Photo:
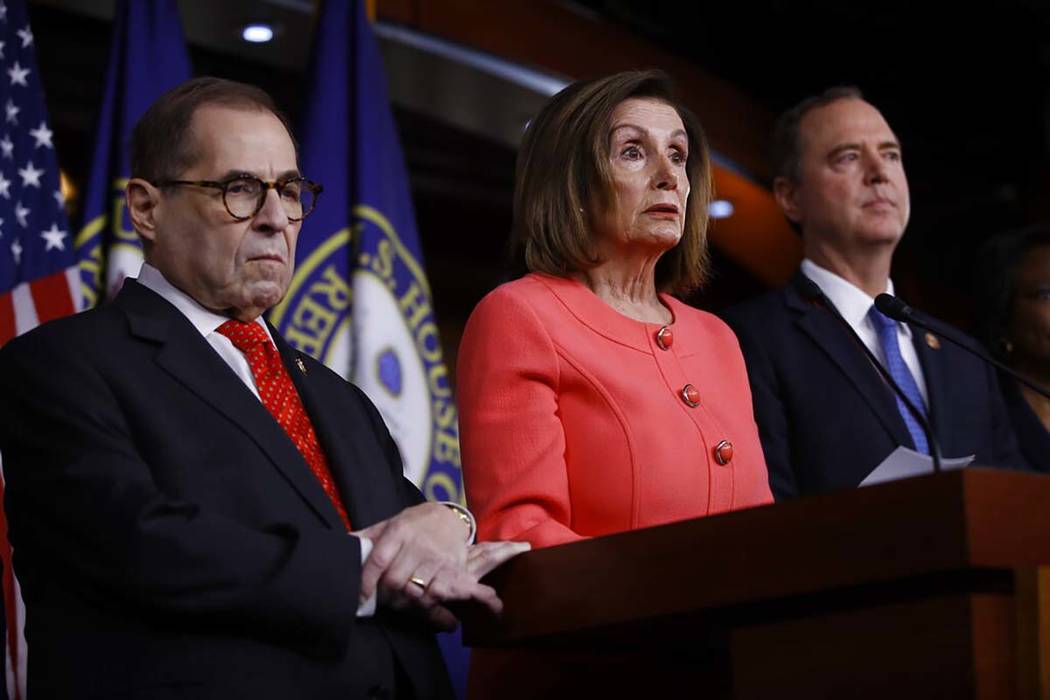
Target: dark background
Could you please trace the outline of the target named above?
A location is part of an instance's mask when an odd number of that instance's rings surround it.
[[[902,143],[911,192],[912,220],[897,256],[895,276],[909,296],[966,326],[970,323],[972,277],[981,273],[977,249],[989,235],[1050,218],[1050,3],[1034,0],[980,4],[921,2],[808,3],[783,1],[693,4],[660,0],[643,4],[614,0],[584,0],[583,4],[631,26],[735,84],[776,113],[831,85],[854,84],[882,111]]]
[[[884,114],[903,144],[912,202],[912,221],[895,261],[894,278],[900,292],[914,302],[967,328],[972,324],[972,279],[981,273],[978,248],[992,234],[1050,218],[1050,114],[1050,4],[1033,0],[983,4],[964,11],[961,4],[912,2],[855,3],[735,2],[713,4],[672,1],[581,0],[555,4],[645,39],[729,83],[775,114],[810,94],[836,84],[856,84]],[[507,276],[503,252],[510,224],[514,150],[417,113],[394,108],[411,178],[419,229],[438,316],[449,353],[453,358],[463,322],[478,299]],[[57,1],[30,2],[30,14],[62,169],[80,186],[86,178],[110,41],[110,23]],[[299,11],[283,14],[281,54],[237,46],[240,39],[189,45],[195,71],[252,82],[268,89],[294,120],[307,87],[306,62],[312,37],[311,3],[291,2]],[[715,280],[693,303],[715,309],[764,291],[762,283],[715,251]],[[209,21],[220,26],[239,11],[275,11],[276,3],[236,0],[221,3],[182,1],[183,26]],[[768,185],[768,172],[749,172],[757,181]],[[112,0],[92,3],[112,12]]]

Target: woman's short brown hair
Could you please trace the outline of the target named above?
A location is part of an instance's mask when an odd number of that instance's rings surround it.
[[[686,168],[690,186],[683,237],[676,247],[664,254],[656,266],[656,288],[683,296],[701,286],[708,274],[707,236],[708,210],[712,195],[709,148],[699,121],[676,99],[670,79],[661,71],[630,71],[595,80],[573,83],[550,99],[528,126],[517,158],[512,237],[512,245],[530,271],[566,276],[589,269],[600,263],[593,246],[594,214],[616,204],[609,164],[609,133],[612,115],[617,106],[629,98],[648,98],[662,101],[676,110],[685,127],[690,147]]]

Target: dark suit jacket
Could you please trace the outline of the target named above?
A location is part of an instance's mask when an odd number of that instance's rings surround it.
[[[279,425],[179,311],[153,292],[130,280],[112,305],[44,325],[0,349],[0,442],[7,481],[7,515],[27,612],[31,698],[363,698],[400,678],[421,698],[449,696],[450,686],[433,636],[418,621],[383,610],[374,620],[356,620],[361,567],[359,539],[349,536],[316,479]],[[273,334],[325,450],[355,529],[373,524],[423,499],[404,477],[398,451],[375,408],[360,391],[305,355],[305,375],[294,364],[298,354]]]
[[[1021,452],[1033,470],[1050,474],[1050,433],[1025,399],[1016,380],[1000,372],[999,377],[1003,392],[1004,402],[1018,441]]]
[[[2,651],[5,662],[9,653],[6,620],[6,603],[0,603],[0,651]],[[0,679],[0,700],[7,700],[8,698],[6,679]],[[2,581],[4,573],[2,564],[0,567],[0,581]]]
[[[856,487],[899,445],[914,447],[890,389],[848,333],[824,306],[809,300],[799,285],[800,271],[788,285],[757,300],[730,309],[723,316],[739,337],[748,370],[755,410],[773,492],[776,499]],[[945,457],[976,455],[976,464],[1025,468],[1002,402],[996,375],[983,362],[945,341],[935,348],[926,342],[926,332],[913,326],[913,338],[926,381],[931,425]]]

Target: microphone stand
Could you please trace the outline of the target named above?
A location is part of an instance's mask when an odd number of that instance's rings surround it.
[[[934,472],[939,474],[942,470],[942,457],[939,444],[924,414],[910,400],[892,377],[889,372],[867,346],[816,283],[803,275],[800,275],[805,294],[809,299],[817,302],[831,314],[847,331],[852,340],[860,347],[864,354],[896,396],[906,407],[921,427],[927,439],[930,449]]]
[[[911,323],[934,333],[982,360],[996,367],[1011,377],[1045,397],[1050,399],[1050,390],[1012,369],[964,341],[949,325],[914,309],[899,299],[889,294],[880,294],[875,300],[876,308],[885,315],[897,321]]]

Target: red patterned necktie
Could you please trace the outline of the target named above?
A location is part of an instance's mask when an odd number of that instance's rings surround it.
[[[351,528],[347,513],[336,488],[323,450],[317,438],[315,430],[279,354],[264,329],[256,322],[247,323],[229,319],[216,330],[228,338],[238,350],[242,352],[248,361],[262,402],[291,440],[310,468],[334,506],[349,532]]]

